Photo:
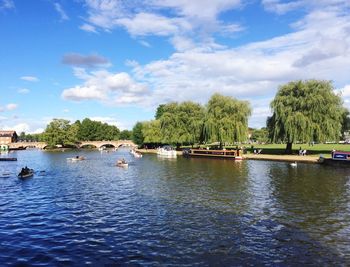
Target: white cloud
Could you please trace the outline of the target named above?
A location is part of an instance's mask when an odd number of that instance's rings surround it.
[[[3,10],[10,9],[14,9],[15,7],[14,1],[12,0],[1,0],[0,3],[0,11]]]
[[[23,76],[19,78],[22,80],[23,80],[31,82],[36,82],[40,80],[36,77],[34,76]]]
[[[282,15],[288,12],[296,9],[303,6],[304,5],[303,1],[295,1],[282,3],[280,0],[262,0],[262,3],[265,9],[271,12],[278,13],[276,14]]]
[[[34,134],[39,134],[44,132],[46,130],[43,128],[38,128],[36,129],[30,133]]]
[[[16,108],[17,110],[18,105],[13,103],[11,103],[7,104],[5,107],[1,107],[0,105],[0,112],[11,111],[15,110]]]
[[[106,123],[110,125],[118,126],[119,124],[116,120],[116,119],[111,117],[107,117],[93,116],[95,117],[90,117],[91,120],[95,121],[99,121],[103,123]]]
[[[75,69],[75,76],[85,81],[82,85],[78,85],[72,88],[65,89],[62,94],[62,97],[67,100],[81,101],[84,100],[97,100],[107,104],[118,105],[140,103],[145,95],[148,93],[148,88],[146,84],[134,81],[128,74],[123,72],[119,73],[111,73],[105,70],[95,71],[89,74],[83,69]]]
[[[54,3],[55,10],[59,13],[61,20],[69,20],[69,18],[65,11],[59,3]]]
[[[79,27],[82,31],[83,30],[87,32],[90,32],[97,33],[96,28],[93,26],[89,24],[84,24]]]
[[[85,81],[79,86],[81,95],[76,98],[83,99],[83,95],[91,90],[98,92],[102,97],[96,98],[104,103],[117,104],[137,104],[144,103],[154,107],[164,102],[191,100],[205,104],[211,95],[216,92],[251,101],[253,113],[250,123],[255,127],[265,126],[266,116],[270,115],[269,105],[279,85],[297,79],[322,79],[335,81],[335,86],[342,87],[349,83],[350,55],[350,14],[345,12],[344,6],[350,7],[350,2],[341,0],[327,1],[305,0],[284,2],[275,0],[266,0],[262,2],[265,8],[280,15],[298,8],[307,15],[292,24],[290,33],[266,40],[231,48],[218,45],[211,33],[243,30],[239,24],[226,24],[218,20],[218,15],[233,8],[238,8],[242,5],[240,1],[187,1],[155,0],[139,9],[134,7],[125,6],[125,2],[111,1],[91,1],[87,2],[89,9],[88,22],[98,28],[111,31],[114,27],[124,26],[132,36],[161,35],[169,39],[176,50],[168,59],[156,60],[143,66],[132,60],[127,65],[133,69],[132,74],[103,72],[88,73],[83,69],[75,69],[75,75]],[[200,35],[201,41],[195,35],[203,30],[205,24],[207,34]],[[345,98],[350,89],[346,88],[343,98],[350,103],[350,98]],[[164,14],[173,14],[172,18]],[[170,12],[161,13],[162,9]],[[262,101],[256,100],[263,97]],[[72,95],[80,95],[76,92]]]
[[[19,88],[18,91],[19,94],[27,94],[31,91],[29,89],[25,88]]]
[[[9,104],[7,104],[6,107],[7,110],[11,111],[15,110],[18,106],[17,104],[11,103]]]
[[[87,30],[96,31],[96,28],[109,31],[117,27],[124,27],[133,37],[154,35],[159,36],[166,36],[171,38],[181,36],[183,37],[188,35],[192,36],[200,42],[204,42],[208,34],[215,32],[231,33],[244,29],[238,24],[226,24],[218,19],[219,14],[228,10],[240,8],[242,5],[240,0],[194,0],[190,1],[184,0],[171,0],[161,1],[157,0],[149,1],[140,1],[136,3],[129,1],[91,0],[86,0],[86,4],[88,16],[85,20],[89,23],[85,23],[80,29]]]
[[[158,7],[163,7],[172,8],[176,10],[180,14],[184,16],[192,17],[196,17],[208,19],[215,19],[218,14],[224,11],[231,10],[229,9],[237,8],[241,6],[241,0],[218,0],[214,1],[210,0],[194,0],[190,1],[186,0],[154,0],[153,4]]]
[[[16,124],[12,126],[10,126],[6,125],[2,127],[5,130],[15,130],[18,134],[22,132],[24,132],[28,133],[30,129],[30,128],[29,124],[25,123],[18,123],[20,124]]]
[[[140,40],[139,42],[142,46],[147,47],[151,47],[150,43],[144,40]]]

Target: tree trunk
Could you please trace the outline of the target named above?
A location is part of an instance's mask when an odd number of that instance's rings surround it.
[[[285,154],[292,154],[292,142],[287,142],[286,149],[285,150]]]

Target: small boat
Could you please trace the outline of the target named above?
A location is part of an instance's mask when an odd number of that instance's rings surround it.
[[[26,167],[24,169],[23,167],[21,171],[18,175],[18,177],[22,179],[32,177],[34,174],[34,170],[32,169],[30,169]]]
[[[130,149],[130,153],[136,158],[141,158],[142,156],[142,154],[141,153],[136,151],[137,150],[132,149],[131,151]]]
[[[324,158],[323,155],[320,155],[319,162],[320,163],[327,165],[338,166],[350,166],[350,152],[338,151],[332,151],[331,156],[331,158]]]
[[[71,158],[67,158],[67,160],[74,161],[79,161],[87,159],[86,158],[82,156],[78,156]]]
[[[165,146],[161,148],[158,148],[157,151],[157,155],[165,157],[175,157],[173,158],[177,157],[177,153],[176,150],[175,150],[170,146]]]
[[[128,163],[123,159],[124,160],[118,160],[116,164],[116,166],[121,167],[128,167]]]
[[[142,154],[138,152],[136,152],[133,154],[135,158],[142,158]]]

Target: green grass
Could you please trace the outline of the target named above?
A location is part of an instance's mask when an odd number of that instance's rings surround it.
[[[302,150],[307,150],[307,155],[313,155],[326,154],[324,155],[330,154],[333,149],[341,151],[345,151],[350,152],[350,144],[316,144],[312,146],[313,145],[305,144],[293,144],[293,154],[298,154],[299,152],[300,146]],[[248,152],[253,153],[254,149],[259,150],[257,149],[262,149],[262,154],[284,154],[285,148],[286,148],[286,144],[266,144],[262,145],[258,144],[253,144],[254,147],[252,150],[251,145],[246,147],[248,151]]]

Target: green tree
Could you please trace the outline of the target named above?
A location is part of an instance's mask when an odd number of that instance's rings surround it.
[[[138,145],[142,145],[144,142],[144,137],[142,132],[143,124],[141,122],[137,122],[133,128],[132,131],[132,139],[134,143]]]
[[[178,104],[174,102],[175,103],[170,103],[163,106],[162,111],[163,113],[159,119],[160,121],[161,131],[163,142],[175,144],[178,146],[181,144],[187,143],[190,144],[199,143],[200,139],[203,122],[204,114],[204,108],[199,104],[189,101]]]
[[[251,137],[251,139],[256,141],[260,143],[264,143],[269,141],[268,129],[264,127],[260,129],[253,129]]]
[[[204,123],[203,134],[205,141],[210,142],[219,142],[221,148],[223,143],[229,143],[245,141],[248,137],[248,118],[251,113],[251,109],[249,103],[245,101],[241,101],[231,97],[214,94],[209,101],[207,105],[207,109]]]
[[[153,143],[158,144],[162,142],[161,132],[160,125],[160,121],[158,120],[153,120],[151,121],[143,122],[142,125],[142,134],[144,138],[144,143]]]
[[[334,88],[330,81],[309,80],[305,81],[297,80],[299,81],[293,81],[279,87],[279,89],[274,99],[270,104],[273,114],[268,120],[268,127],[272,141],[281,141],[286,142],[286,153],[292,154],[292,144],[297,141],[308,142],[314,141],[321,142],[329,140],[339,140],[344,108],[343,110],[341,98],[333,92]]]
[[[165,106],[167,105],[164,104],[160,104],[162,105],[159,105],[156,111],[155,118],[156,119],[158,120],[163,115]]]
[[[344,138],[344,133],[350,130],[350,113],[348,109],[344,108],[344,110],[342,120],[342,124],[341,133]]]
[[[44,134],[45,138],[45,140],[48,144],[48,146],[53,147],[57,146],[55,145],[60,145],[64,146],[65,144],[69,143],[68,131],[70,127],[69,121],[68,120],[60,119],[53,119],[48,125],[45,130]]]
[[[120,139],[123,140],[130,140],[132,137],[132,131],[126,130],[122,130],[124,131],[121,131],[120,135]]]

